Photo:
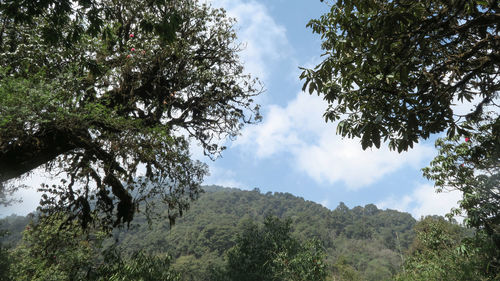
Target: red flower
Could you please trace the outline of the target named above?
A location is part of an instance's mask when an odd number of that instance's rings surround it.
[[[129,35],[131,39],[132,38],[134,37],[134,36],[133,32],[132,34]]]
[[[470,138],[466,137],[465,140],[465,142],[469,142],[470,140]]]
[[[464,164],[463,163],[459,166],[464,167]]]
[[[135,50],[135,48],[131,48],[131,51],[134,52]]]
[[[133,56],[129,54],[128,56],[127,54],[127,58],[131,58]]]

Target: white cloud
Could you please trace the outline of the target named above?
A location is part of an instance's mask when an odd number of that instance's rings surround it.
[[[311,96],[301,93],[284,108],[280,106],[274,105],[269,106],[267,111],[264,115],[264,121],[256,126],[245,127],[240,138],[234,144],[234,146],[252,146],[252,149],[256,149],[256,156],[260,158],[269,157],[281,152],[286,152],[295,151],[305,145],[305,141],[316,136],[320,132],[327,129],[321,116],[326,107],[322,99],[315,96]]]
[[[277,24],[271,16],[264,5],[255,1],[229,0],[213,0],[212,3],[214,7],[223,7],[227,12],[230,17],[236,18],[237,21],[236,28],[238,40],[243,43],[245,47],[240,56],[245,66],[245,70],[249,73],[263,80],[265,80],[269,74],[267,70],[272,63],[287,57],[291,50],[286,34],[286,28],[282,25]]]
[[[294,125],[286,110],[278,106],[270,106],[268,113],[265,116],[265,122],[256,126],[246,127],[243,132],[239,140],[235,142],[237,144],[251,142],[255,142],[257,146],[256,151],[258,157],[268,157],[280,151],[285,151],[289,148],[300,144],[299,138],[291,131]]]
[[[318,143],[306,146],[296,153],[299,167],[317,181],[323,182],[324,181],[331,183],[338,181],[344,181],[350,189],[356,189],[371,184],[386,175],[397,170],[405,165],[410,165],[414,167],[419,167],[421,163],[431,155],[434,151],[429,147],[417,145],[411,151],[401,154],[391,151],[384,145],[379,149],[368,149],[363,151],[358,139],[342,139],[334,134],[333,129],[320,135],[320,139]]]
[[[245,71],[254,77],[258,77],[262,81],[268,79],[270,69],[284,59],[288,59],[292,49],[286,36],[286,28],[282,25],[278,24],[272,17],[266,7],[261,3],[255,1],[235,0],[209,0],[212,6],[216,8],[223,7],[227,12],[228,16],[236,19],[235,29],[237,34],[237,41],[243,44],[243,50],[239,53],[241,61],[244,65]],[[194,158],[208,163],[211,175],[204,180],[204,184],[213,184],[241,188],[245,188],[244,184],[235,179],[236,177],[232,171],[217,167],[215,162],[205,160],[209,159],[203,155],[203,149],[195,142],[191,140],[191,153]],[[267,129],[270,134],[267,138],[269,140],[275,140],[276,135],[275,131],[283,131],[287,130],[280,120],[277,120],[271,124],[282,124],[277,127],[271,127],[264,130],[263,135]],[[259,95],[255,100],[260,104],[265,104],[266,99],[265,95]],[[274,151],[277,147],[282,140],[277,140],[272,143],[277,146],[269,149],[269,152]],[[228,140],[220,140],[219,144],[230,145]],[[264,149],[258,152],[263,155],[269,153]],[[278,113],[273,118],[280,118]],[[266,137],[264,135],[262,140],[265,141]],[[248,126],[249,129],[254,126]]]
[[[343,139],[335,134],[336,124],[326,123],[322,116],[327,105],[319,96],[300,93],[285,107],[271,106],[265,116],[262,124],[245,129],[241,138],[235,142],[235,146],[239,146],[248,151],[257,151],[256,157],[263,158],[274,156],[280,153],[290,153],[295,161],[291,164],[297,169],[305,173],[316,181],[331,183],[342,181],[351,189],[357,189],[375,182],[384,176],[406,165],[414,167],[420,167],[434,155],[433,147],[418,144],[408,152],[400,154],[389,150],[386,145],[378,149],[372,149],[362,150],[358,139]]]
[[[326,199],[320,202],[320,203],[323,207],[328,208],[329,208],[329,205],[330,203],[328,199]]]
[[[235,179],[236,175],[232,170],[224,169],[214,166],[216,165],[211,165],[210,170],[210,174],[205,180],[203,184],[206,185],[217,185],[225,187],[229,187],[243,189],[249,189],[243,183]]]
[[[430,215],[439,215],[443,216],[451,211],[451,209],[458,206],[458,202],[461,198],[461,193],[458,191],[444,191],[436,194],[436,189],[431,185],[427,184],[423,184],[416,187],[411,194],[409,194],[399,197],[391,197],[376,204],[380,208],[385,209],[385,208],[408,212],[418,219],[423,216]],[[456,217],[457,221],[462,221],[462,218]]]

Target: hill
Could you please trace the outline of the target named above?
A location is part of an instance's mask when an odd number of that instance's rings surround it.
[[[139,249],[155,254],[168,253],[175,259],[174,268],[182,272],[187,280],[205,280],[208,271],[223,263],[225,251],[233,246],[242,224],[249,220],[262,222],[267,215],[273,215],[283,218],[290,218],[292,222],[293,235],[303,241],[313,238],[319,238],[326,250],[331,270],[336,272],[345,271],[363,280],[388,280],[398,271],[402,261],[401,254],[407,250],[413,239],[413,227],[416,222],[409,214],[391,210],[381,210],[372,204],[350,208],[341,202],[335,210],[330,210],[318,204],[287,193],[262,193],[257,189],[250,191],[214,186],[206,186],[205,192],[177,222],[172,228],[167,220],[159,220],[148,224],[144,216],[139,216],[129,229],[116,230],[113,234],[113,238],[105,241],[104,246],[109,246],[116,241],[125,252],[131,253]],[[11,242],[19,238],[20,224],[27,222],[25,217],[10,217],[3,220],[2,228],[9,227],[12,235],[4,237]],[[155,210],[160,213],[166,214],[166,210]]]

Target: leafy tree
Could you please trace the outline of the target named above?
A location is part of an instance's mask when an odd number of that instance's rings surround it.
[[[225,148],[217,144],[221,138],[236,136],[243,125],[260,120],[259,109],[251,99],[261,92],[260,83],[244,73],[238,58],[239,46],[235,41],[234,21],[226,16],[225,12],[194,0],[126,1],[54,1],[4,1],[0,6],[0,20],[2,27],[0,35],[0,170],[0,191],[5,190],[9,180],[20,176],[41,165],[48,171],[68,176],[59,184],[40,188],[44,193],[41,210],[49,212],[68,211],[71,219],[78,218],[84,228],[97,216],[103,224],[117,226],[132,220],[137,208],[144,206],[147,214],[155,210],[149,203],[159,199],[170,207],[168,217],[172,223],[200,193],[200,184],[207,171],[206,165],[190,159],[188,139],[192,138],[202,145],[206,154],[215,157]]]
[[[339,278],[340,280],[353,281],[358,281],[362,280],[358,271],[357,271],[350,265],[346,262],[345,258],[341,256],[337,260],[333,267],[334,267],[334,272],[335,276]]]
[[[13,280],[86,280],[93,267],[96,254],[96,250],[88,235],[81,230],[75,222],[69,225],[64,223],[67,216],[60,214],[54,214],[50,217],[42,217],[37,223],[33,222],[26,226],[22,241],[13,251],[11,255],[12,259],[10,278]]]
[[[4,244],[1,240],[0,243],[0,281],[10,281],[9,274],[11,261],[9,252],[7,246],[6,248]],[[1,238],[6,235],[7,235],[8,232],[4,229],[0,229],[0,238]],[[0,222],[0,227],[2,224],[2,222]]]
[[[453,210],[452,214],[459,215],[465,212],[467,216],[465,220],[466,225],[477,229],[475,243],[466,244],[468,251],[474,251],[481,250],[486,257],[480,258],[484,263],[484,271],[493,276],[500,275],[500,167],[500,119],[495,122],[483,122],[474,127],[478,128],[464,140],[456,137],[449,139],[440,139],[435,143],[439,150],[439,155],[431,162],[431,166],[424,169],[424,175],[435,182],[439,190],[454,189],[461,191],[464,197],[459,202],[459,208]]]
[[[23,239],[10,255],[11,259],[6,261],[11,263],[10,268],[4,272],[9,279],[0,279],[1,280],[81,280],[109,281],[130,280],[136,281],[145,280],[154,280],[177,281],[181,280],[179,274],[170,268],[171,258],[167,255],[150,255],[136,249],[130,257],[123,257],[123,250],[114,245],[102,251],[101,243],[108,234],[90,229],[82,230],[74,220],[70,225],[64,222],[68,216],[61,213],[42,217],[36,222],[31,222],[24,231]]]
[[[436,0],[414,1],[407,0],[395,1],[368,1],[343,0],[331,5],[330,12],[307,24],[323,39],[324,60],[313,69],[304,69],[301,78],[305,80],[304,89],[308,87],[310,93],[317,91],[330,105],[324,116],[327,121],[341,120],[336,129],[341,136],[360,137],[363,149],[374,146],[380,147],[381,141],[387,141],[390,148],[402,151],[412,147],[420,138],[427,139],[431,134],[446,131],[451,138],[457,130],[460,135],[468,135],[471,131],[466,122],[481,119],[487,106],[500,106],[494,102],[498,98],[500,87],[497,77],[500,73],[500,3],[496,1],[480,1],[474,0],[460,1]],[[457,101],[481,100],[471,113],[461,116],[455,113],[452,107]]]
[[[104,261],[102,265],[97,268],[95,275],[90,278],[91,280],[114,281],[129,281],[159,280],[166,281],[180,281],[180,274],[170,269],[171,265],[171,259],[168,255],[160,256],[154,256],[148,255],[140,251],[136,253],[128,259],[124,259],[116,248],[111,248],[106,251],[104,255]]]
[[[500,113],[498,101],[500,90],[498,79],[500,72],[500,1],[459,1],[430,0],[420,1],[358,1],[348,0],[335,2],[330,11],[317,20],[310,21],[308,26],[322,36],[326,59],[314,69],[304,69],[301,78],[305,80],[304,87],[323,95],[330,105],[325,114],[326,120],[333,121],[341,119],[336,130],[340,135],[350,137],[360,137],[363,149],[374,146],[379,148],[382,141],[388,142],[389,148],[401,151],[409,149],[420,139],[428,139],[433,133],[447,132],[447,138],[436,141],[439,154],[424,171],[425,176],[435,181],[438,190],[455,189],[463,192],[463,198],[454,214],[465,212],[467,225],[477,229],[476,239],[489,247],[478,247],[490,258],[480,258],[491,277],[499,271],[500,242],[499,213]],[[470,113],[462,115],[454,112],[454,104],[465,101],[475,104]],[[473,244],[468,244],[470,252],[479,249]]]
[[[43,28],[42,38],[48,43],[54,43],[60,41],[64,41],[66,45],[73,43],[79,39],[85,34],[97,36],[104,24],[104,14],[102,14],[103,7],[98,1],[92,0],[79,0],[75,1],[67,0],[45,0],[41,1],[19,0],[7,0],[0,2],[0,11],[11,21],[18,23],[34,23],[36,18],[42,16],[46,17],[47,23]],[[71,32],[66,33],[64,29],[70,26]],[[85,20],[86,25],[80,25],[81,20]],[[71,16],[77,14],[76,18]]]
[[[337,236],[338,235],[343,232],[345,227],[350,224],[352,223],[352,216],[348,207],[342,202],[340,202],[338,206],[334,209],[331,216],[333,221],[332,224],[336,231]]]
[[[243,225],[243,232],[237,238],[236,245],[227,252],[227,264],[223,274],[217,274],[220,276],[226,276],[224,280],[308,280],[325,280],[326,276],[326,270],[324,261],[325,255],[321,245],[317,240],[310,241],[304,245],[290,235],[291,229],[291,220],[282,221],[276,217],[267,216],[263,227],[260,227],[256,224],[250,221]]]
[[[496,278],[483,268],[480,260],[484,257],[481,251],[467,251],[467,248],[463,245],[463,241],[468,239],[465,229],[446,221],[442,218],[436,217],[427,217],[415,225],[417,235],[409,255],[406,260],[402,272],[397,275],[396,280],[402,281],[433,280],[497,280],[498,276]]]

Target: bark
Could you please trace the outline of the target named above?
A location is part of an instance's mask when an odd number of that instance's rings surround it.
[[[12,179],[16,178],[40,166],[53,160],[58,156],[66,153],[74,149],[78,148],[77,141],[75,141],[75,135],[65,131],[52,129],[54,130],[44,130],[33,136],[21,142],[17,141],[0,151],[0,183]]]

